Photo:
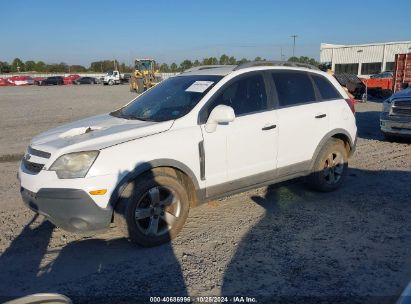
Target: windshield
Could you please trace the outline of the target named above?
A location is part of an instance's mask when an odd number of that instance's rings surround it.
[[[107,76],[111,76],[113,73],[113,71],[107,71],[106,74]]]
[[[161,121],[174,120],[183,116],[190,112],[193,108],[201,99],[223,76],[197,75],[195,76],[176,76],[163,81],[119,110],[111,113],[114,116],[129,119],[135,119],[147,121]]]
[[[138,70],[150,70],[152,68],[151,64],[152,66],[152,61],[148,60],[139,60],[141,61],[136,61],[135,64],[135,69]]]

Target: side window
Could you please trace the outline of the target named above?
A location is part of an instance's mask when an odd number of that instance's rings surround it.
[[[340,99],[343,97],[340,94],[332,84],[325,77],[313,74],[311,74],[311,76],[314,82],[318,89],[323,100]]]
[[[290,106],[294,105],[307,103],[312,102],[316,100],[315,94],[311,79],[309,77],[306,72],[282,71],[277,71],[272,73],[272,77],[275,84],[280,106]]]
[[[234,81],[220,93],[218,95],[208,108],[207,118],[212,110],[218,105],[226,105],[233,108],[236,116],[244,115],[255,112],[262,111],[267,109],[267,97],[263,78],[261,74],[256,74],[254,75],[246,76]]]

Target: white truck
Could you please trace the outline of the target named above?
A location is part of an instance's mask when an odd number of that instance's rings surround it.
[[[127,74],[122,74],[117,70],[113,70],[115,71],[109,71],[104,75],[103,82],[104,85],[108,85],[121,84],[128,83],[129,79],[129,77],[127,77]]]

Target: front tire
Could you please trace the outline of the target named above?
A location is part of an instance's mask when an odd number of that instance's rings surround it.
[[[114,81],[113,80],[109,80],[108,85],[110,86],[114,85]]]
[[[322,148],[315,161],[312,173],[307,178],[308,185],[315,190],[323,192],[329,192],[339,188],[346,176],[348,168],[348,154],[343,141],[332,137]]]
[[[383,132],[384,137],[385,141],[392,142],[393,142],[397,139],[394,135],[387,133],[385,133]]]
[[[138,94],[142,94],[144,91],[144,79],[142,78],[137,78],[136,81],[137,86],[136,91]]]
[[[126,197],[121,198],[115,209],[115,222],[123,232],[128,239],[144,247],[153,247],[167,242],[176,237],[182,228],[187,218],[189,211],[189,199],[185,189],[177,177],[166,171],[162,171],[152,170],[128,184],[125,191]]]

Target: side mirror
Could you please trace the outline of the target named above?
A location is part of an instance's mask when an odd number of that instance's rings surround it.
[[[215,132],[216,129],[218,124],[222,124],[227,123],[234,121],[235,117],[235,114],[233,108],[225,105],[217,105],[211,112],[205,126],[205,130],[210,133]]]

